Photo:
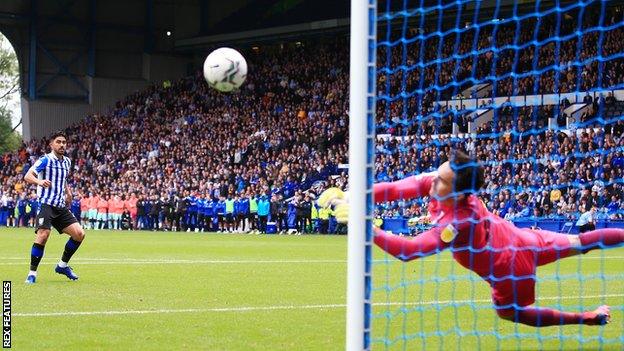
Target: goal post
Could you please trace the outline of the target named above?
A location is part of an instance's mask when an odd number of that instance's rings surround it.
[[[373,207],[372,190],[374,175],[375,88],[376,72],[376,17],[377,5],[376,0],[351,0],[350,54],[349,131],[349,197],[350,207],[348,231],[348,252],[346,338],[346,349],[350,351],[370,349],[371,316],[372,222]]]

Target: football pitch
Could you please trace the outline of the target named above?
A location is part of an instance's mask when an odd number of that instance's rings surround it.
[[[35,286],[25,285],[33,234],[31,229],[1,229],[0,234],[0,279],[12,281],[12,347],[17,350],[51,349],[66,350],[108,349],[125,350],[344,350],[347,236],[296,236],[142,232],[88,231],[86,240],[70,263],[81,279],[73,282],[53,271],[68,237],[51,233]],[[603,303],[612,305],[612,323],[604,327],[571,326],[536,329],[498,320],[491,307],[487,284],[452,260],[449,252],[405,264],[375,249],[373,308],[373,349],[412,350],[570,349],[598,349],[611,350],[621,350],[624,346],[624,248],[605,250],[563,260],[538,270],[538,305],[571,310],[592,309]]]

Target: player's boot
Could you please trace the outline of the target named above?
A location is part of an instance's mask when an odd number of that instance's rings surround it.
[[[36,276],[34,275],[30,275],[30,273],[27,277],[26,281],[24,282],[27,284],[32,284],[36,283]]]
[[[70,266],[65,267],[63,268],[57,265],[55,269],[55,272],[59,274],[67,276],[70,280],[76,280],[79,278],[73,271]]]

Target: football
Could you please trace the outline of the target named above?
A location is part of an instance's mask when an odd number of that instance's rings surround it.
[[[208,55],[204,63],[203,70],[204,78],[211,87],[222,92],[230,92],[240,87],[245,81],[247,74],[247,64],[245,58],[235,49],[223,47],[215,50]]]

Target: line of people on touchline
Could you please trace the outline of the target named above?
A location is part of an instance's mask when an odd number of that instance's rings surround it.
[[[102,229],[183,231],[192,232],[239,232],[266,233],[272,230],[268,227],[274,224],[274,231],[281,233],[289,232],[306,233],[343,233],[343,229],[336,221],[331,209],[320,208],[314,201],[314,195],[297,191],[293,197],[286,199],[283,194],[267,191],[263,194],[253,195],[248,193],[219,196],[202,195],[196,192],[185,191],[182,195],[174,194],[167,196],[150,195],[138,196],[134,193],[128,195],[90,194],[86,196],[77,195],[72,202],[71,211],[87,229],[98,230]]]

